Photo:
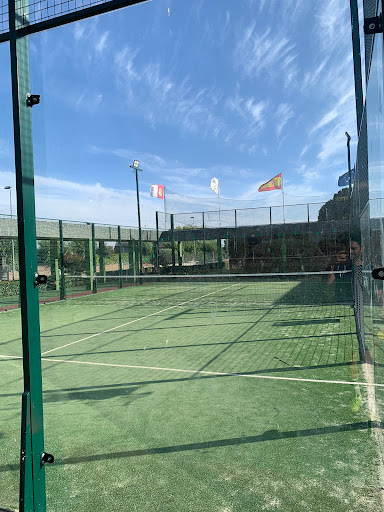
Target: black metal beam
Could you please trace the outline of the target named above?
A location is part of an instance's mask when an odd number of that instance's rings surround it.
[[[54,17],[40,22],[36,22],[16,30],[16,37],[19,38],[23,37],[46,30],[57,27],[77,21],[95,16],[133,5],[150,1],[152,0],[110,0],[110,1],[83,9]],[[6,32],[0,35],[0,43],[5,42],[10,40],[10,36],[9,32]]]

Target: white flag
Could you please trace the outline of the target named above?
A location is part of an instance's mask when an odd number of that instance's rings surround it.
[[[156,197],[164,200],[164,185],[151,185],[150,190],[150,196],[152,197]]]
[[[211,181],[210,186],[209,188],[217,194],[219,194],[219,179],[214,177]]]

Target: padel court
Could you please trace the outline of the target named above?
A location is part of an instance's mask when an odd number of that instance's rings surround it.
[[[346,275],[344,295],[327,289],[326,275],[303,275],[299,276],[208,276],[140,278],[140,282],[125,282],[125,288],[40,306],[45,432],[45,448],[55,455],[55,464],[47,470],[47,511],[133,510],[150,511],[206,511],[231,512],[264,510],[353,511],[378,511],[382,506],[377,432],[381,430],[374,417],[373,392],[379,401],[383,399],[384,385],[370,383],[365,364],[361,364],[354,315],[348,295],[350,284]],[[1,383],[0,405],[3,425],[1,444],[0,489],[1,505],[16,508],[19,473],[20,397],[23,388],[19,309],[1,313],[0,375]]]

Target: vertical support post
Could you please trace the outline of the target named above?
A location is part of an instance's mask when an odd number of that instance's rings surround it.
[[[134,275],[134,269],[133,271],[134,263],[134,239],[133,241],[132,239],[127,242],[128,252],[128,261],[129,267],[128,274],[130,275]]]
[[[234,212],[235,220],[235,254],[236,264],[237,266],[238,252],[238,240],[237,223],[237,211],[235,208]]]
[[[59,265],[59,261],[57,258],[55,261],[55,275],[56,291],[59,291],[60,289],[60,280]]]
[[[23,8],[24,16],[22,20],[16,20],[16,0],[9,0],[10,54],[15,160],[19,250],[20,305],[21,309],[24,393],[29,397],[22,402],[22,414],[30,428],[23,428],[21,435],[21,445],[31,457],[31,471],[21,463],[20,469],[20,493],[19,508],[20,512],[31,510],[46,510],[45,479],[45,466],[41,463],[44,447],[42,384],[38,289],[34,284],[37,271],[36,223],[35,208],[32,121],[31,111],[26,102],[27,95],[30,91],[28,37],[17,38],[16,30],[29,16],[28,4],[26,1],[18,4],[19,9]],[[21,452],[21,462],[24,456]]]
[[[134,281],[137,282],[136,277],[137,274],[141,275],[140,274],[140,267],[139,263],[140,253],[140,245],[136,243],[135,246],[134,256],[135,258],[135,277]],[[141,284],[141,280],[137,281]]]
[[[307,203],[307,213],[308,225],[310,221],[310,216],[309,203]]]
[[[352,44],[353,54],[354,72],[355,94],[356,109],[357,129],[357,135],[359,136],[363,112],[363,96],[362,79],[361,58],[360,43],[358,9],[358,0],[350,0],[351,27],[352,31]]]
[[[122,252],[121,230],[121,228],[119,225],[118,227],[118,238],[119,258],[119,276],[122,276],[123,274]],[[119,278],[119,283],[118,285],[120,289],[124,286],[123,285],[122,277]]]
[[[171,214],[171,244],[172,264],[172,272],[176,271],[175,270],[175,245],[174,226],[174,214]]]
[[[105,241],[101,240],[99,240],[99,264],[100,270],[99,274],[104,277],[103,281],[105,284],[107,280],[106,277],[105,255]]]
[[[204,268],[206,271],[206,243],[205,224],[205,220],[204,211],[202,214],[202,218],[203,236],[203,260]]]
[[[93,290],[93,275],[94,271],[93,266],[93,256],[92,239],[86,239],[85,241],[84,239],[85,255],[85,260],[87,264],[88,262],[88,276],[89,276],[86,281],[86,290]]]
[[[221,238],[217,239],[217,266],[218,270],[221,270],[222,268],[222,257],[221,242]]]
[[[347,148],[348,164],[348,168],[349,188],[349,196],[351,199],[352,193],[352,181],[351,166],[350,147],[350,142],[351,138],[347,131],[345,134],[347,138]]]
[[[139,237],[139,272],[141,275],[142,271],[142,238],[141,223],[140,210],[139,193],[138,172],[138,168],[135,168],[136,178],[136,185],[137,197],[138,217]]]
[[[182,241],[178,241],[178,266],[181,267],[182,267],[182,258],[183,252]]]
[[[128,255],[129,259],[129,274],[134,276],[134,278],[133,282],[136,282],[137,269],[136,268],[137,263],[136,252],[136,241],[131,239],[128,243],[129,253]]]
[[[60,241],[59,239],[60,249],[60,298],[61,300],[65,300],[66,296],[65,283],[65,276],[64,255],[64,247],[63,228],[63,224],[62,220],[59,220],[59,233]]]
[[[153,271],[156,272],[158,268],[157,262],[158,260],[157,253],[158,255],[158,242],[153,242],[152,245],[152,250],[153,252],[152,257]]]
[[[160,271],[159,254],[159,219],[158,215],[159,213],[160,212],[156,211],[156,271],[158,272]],[[165,201],[165,196],[164,199]]]
[[[55,286],[56,290],[60,290],[58,275],[58,243],[57,239],[50,239],[49,242],[49,253],[50,265],[51,279],[54,278],[55,280],[56,285]]]
[[[92,267],[93,272],[91,273],[93,285],[92,290],[93,293],[97,293],[97,275],[96,254],[96,249],[95,230],[95,226],[93,222],[91,226],[92,240]]]
[[[283,233],[282,238],[282,244],[281,248],[282,252],[282,260],[283,272],[287,272],[287,259],[286,242],[285,233]]]

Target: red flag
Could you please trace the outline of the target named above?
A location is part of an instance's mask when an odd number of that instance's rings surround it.
[[[260,186],[258,190],[259,192],[268,191],[274,190],[283,188],[282,187],[282,173],[279,173],[279,174],[264,184]]]

